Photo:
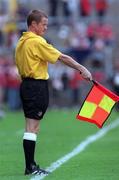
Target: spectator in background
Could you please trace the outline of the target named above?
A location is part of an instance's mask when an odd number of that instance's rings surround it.
[[[94,42],[96,34],[98,27],[98,22],[97,21],[93,21],[87,25],[87,36],[89,39],[91,44]]]
[[[117,59],[117,62],[115,66],[114,73],[112,79],[112,86],[115,93],[119,96],[119,64]],[[116,108],[119,112],[119,103],[118,101]]]
[[[4,43],[4,39],[3,32],[4,31],[0,30],[0,47],[2,47]]]
[[[0,9],[0,29],[3,30],[5,25],[9,18],[8,14],[7,13],[6,15],[4,11]]]
[[[111,25],[107,23],[99,23],[99,27],[98,32],[99,34],[103,39],[106,45],[111,47],[111,45],[112,47],[115,40],[114,33]]]
[[[74,71],[71,77],[70,78],[69,82],[69,86],[71,90],[71,96],[70,96],[72,100],[71,101],[71,105],[74,106],[81,104],[80,103],[79,94],[80,96],[80,87],[79,89],[80,85],[80,84],[82,80],[81,76],[76,72]]]
[[[16,24],[15,20],[11,20],[13,19],[10,20],[5,24],[4,29],[4,34],[5,38],[4,42],[6,50],[9,52],[13,52],[17,42],[20,35],[19,36],[19,32],[17,28],[17,24]]]
[[[106,80],[105,69],[105,44],[102,38],[101,38],[97,36],[95,39],[95,41],[93,43],[92,48],[93,50],[91,56],[91,64],[93,71],[93,75],[94,79],[103,84],[105,84]]]
[[[27,15],[29,11],[29,4],[27,7],[23,1],[21,2],[19,2],[18,5],[16,12],[17,27],[18,27],[20,35],[22,34],[22,32],[26,31],[26,25],[25,18]]]
[[[80,5],[79,0],[68,0],[67,3],[68,1],[68,5],[69,11],[71,15],[71,24],[75,25],[73,24],[75,24],[80,13]]]
[[[62,2],[63,11],[63,15],[67,18],[69,18],[71,14],[70,9],[69,11],[69,6],[68,1],[70,0],[61,0]]]
[[[3,50],[5,40],[4,29],[4,28],[9,18],[7,14],[6,15],[4,11],[1,7],[0,10],[0,53],[4,53],[2,52]]]
[[[94,43],[96,38],[101,39],[103,40],[101,41],[103,41],[105,45],[112,46],[114,42],[115,39],[112,27],[110,24],[102,22],[98,22],[94,21],[90,23],[89,22],[87,29],[87,35],[91,43]]]
[[[6,79],[6,60],[5,59],[1,54],[0,59],[0,118],[3,118],[5,113],[4,114],[3,108],[5,96],[5,91],[7,82]]]
[[[92,47],[93,51],[92,52],[92,56],[91,56],[93,61],[94,60],[95,60],[103,63],[104,65],[105,56],[104,52],[105,46],[105,44],[102,38],[99,38],[97,37],[94,42]]]
[[[105,84],[107,80],[104,69],[104,63],[100,61],[97,59],[92,59],[91,65],[93,69],[93,72],[92,72],[94,79],[95,80],[101,83],[101,84]]]
[[[7,103],[10,110],[19,110],[21,106],[21,102],[19,92],[20,84],[21,82],[20,77],[19,77],[17,68],[12,59],[10,59],[9,62],[9,64],[7,72]]]
[[[57,16],[58,2],[60,0],[48,0],[49,6],[49,25],[55,26],[59,25],[58,19]]]
[[[84,62],[89,55],[90,55],[91,51],[90,46],[90,42],[87,36],[86,31],[86,27],[85,23],[81,22],[83,23],[78,23],[74,26],[73,27],[72,31],[68,38],[69,43],[69,47],[68,54],[72,55],[76,60],[77,61],[80,63],[84,63]]]
[[[52,105],[55,107],[60,104],[61,98],[61,94],[63,89],[63,85],[62,80],[61,78],[64,71],[64,69],[62,65],[62,63],[61,65],[58,61],[53,67],[50,63],[49,66],[49,74],[51,78],[50,81],[50,90],[52,90],[51,95],[51,100],[50,98],[51,102],[51,106]]]
[[[100,20],[102,20],[102,17],[103,19],[106,13],[108,8],[108,4],[107,0],[95,0],[95,7],[96,13]]]
[[[69,77],[67,72],[63,72],[63,73],[61,77],[62,82],[63,86],[63,91],[67,91],[69,87]]]
[[[57,15],[58,1],[59,0],[49,0],[49,16],[54,17],[54,19]]]
[[[91,15],[92,9],[91,0],[80,0],[80,13],[82,17],[89,17]]]
[[[51,24],[54,25],[58,25],[58,21],[59,19],[58,18],[59,14],[58,10],[59,8],[59,4],[61,4],[63,15],[63,19],[67,21],[67,19],[68,21],[71,14],[69,6],[69,1],[67,0],[49,0],[49,13],[51,20]]]
[[[18,22],[24,22],[26,17],[28,14],[29,10],[28,6],[27,6],[22,2],[23,3],[18,3],[18,5],[16,13]]]

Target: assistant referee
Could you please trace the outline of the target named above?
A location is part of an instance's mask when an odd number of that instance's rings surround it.
[[[24,32],[22,36],[19,40],[16,48],[15,55],[16,64],[20,75],[22,80],[20,88],[20,94],[22,102],[25,119],[26,125],[24,134],[23,139],[23,145],[25,160],[25,175],[36,174],[47,174],[48,172],[40,168],[36,163],[34,159],[36,139],[37,139],[37,134],[39,130],[39,122],[43,117],[47,109],[49,100],[48,83],[48,77],[49,79],[48,70],[48,63],[55,63],[58,61],[62,62],[67,65],[77,70],[81,75],[85,79],[90,81],[92,78],[91,74],[86,68],[75,61],[74,59],[67,55],[63,54],[58,50],[51,45],[47,43],[43,36],[47,30],[48,22],[48,17],[43,11],[39,10],[33,10],[28,14],[27,19],[27,24],[28,28],[27,32]]]

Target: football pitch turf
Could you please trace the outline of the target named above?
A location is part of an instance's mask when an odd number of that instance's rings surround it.
[[[37,163],[41,165],[44,168],[48,167],[51,163],[55,162],[62,157],[70,152],[89,136],[97,133],[100,129],[96,125],[89,123],[81,121],[76,120],[77,109],[73,109],[65,110],[59,109],[61,110],[49,110],[40,124],[40,132],[37,139],[36,152],[36,157]],[[87,146],[86,149],[79,154],[75,156],[58,168],[44,179],[49,180],[119,180],[119,125],[117,127],[109,131],[106,135],[94,142]],[[22,145],[22,140],[24,129],[24,120],[22,112],[6,112],[6,115],[4,119],[0,121],[0,180],[30,180],[33,176],[24,176],[24,159]],[[114,120],[119,118],[119,113],[113,110],[109,118],[104,125],[104,127],[111,124]]]

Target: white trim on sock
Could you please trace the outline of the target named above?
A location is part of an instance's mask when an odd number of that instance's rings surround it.
[[[23,138],[23,139],[27,140],[36,141],[37,137],[37,135],[35,133],[25,132]]]

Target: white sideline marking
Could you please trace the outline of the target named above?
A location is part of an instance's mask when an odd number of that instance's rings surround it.
[[[73,157],[85,150],[85,148],[89,145],[102,137],[106,134],[109,133],[107,132],[117,127],[118,125],[119,127],[119,119],[116,120],[112,123],[110,125],[106,126],[100,130],[95,134],[92,135],[88,137],[83,141],[75,148],[69,153],[59,159],[55,162],[50,165],[50,166],[46,168],[46,170],[52,172],[56,170],[58,168],[63,164],[69,160]],[[32,180],[39,180],[43,179],[48,175],[37,175],[34,177],[30,179]]]

